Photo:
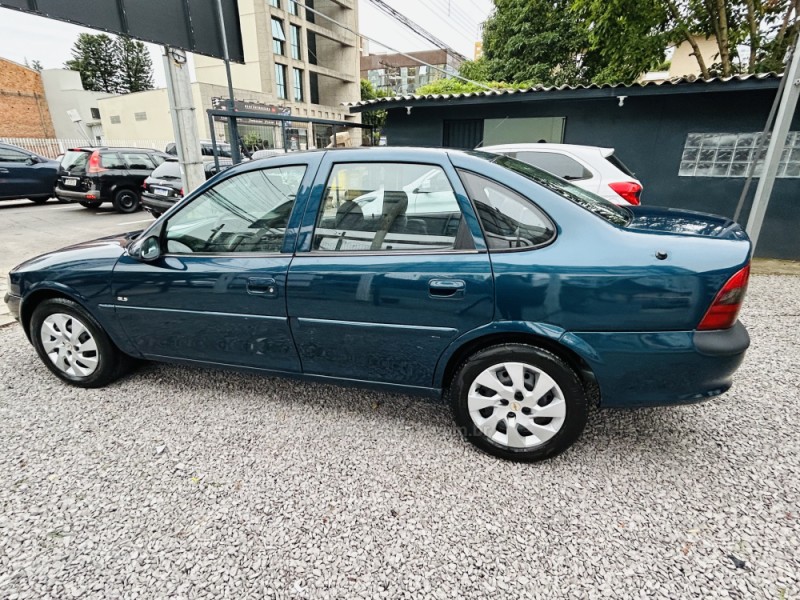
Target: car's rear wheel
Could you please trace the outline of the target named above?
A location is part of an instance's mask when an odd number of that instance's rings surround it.
[[[127,370],[132,360],[117,349],[97,321],[77,303],[64,298],[52,298],[44,301],[35,308],[31,319],[30,332],[33,343],[42,361],[60,379],[77,386],[89,388],[101,387],[115,380]]]
[[[490,454],[505,459],[528,462],[546,459],[563,452],[579,437],[586,424],[588,409],[584,389],[575,371],[559,357],[543,349],[523,344],[504,344],[481,350],[465,361],[457,371],[450,386],[451,403],[455,420],[470,442]]]
[[[121,189],[115,193],[113,201],[114,208],[119,212],[124,213],[132,213],[136,211],[140,208],[140,199],[138,194],[134,191],[130,189]]]
[[[33,202],[37,204],[43,204],[47,202],[51,197],[51,195],[48,195],[44,196],[39,196],[27,198],[32,202]]]

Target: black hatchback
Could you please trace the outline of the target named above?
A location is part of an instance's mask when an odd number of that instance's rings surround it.
[[[86,208],[94,208],[105,202],[111,202],[116,210],[123,213],[132,213],[140,208],[140,194],[144,180],[170,156],[161,151],[139,148],[115,148],[105,147],[97,148],[72,148],[65,153],[61,163],[62,173],[57,182],[55,193],[59,199],[78,202]]]

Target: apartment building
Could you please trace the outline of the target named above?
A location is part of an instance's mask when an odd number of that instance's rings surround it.
[[[438,79],[452,76],[458,73],[458,68],[463,61],[463,57],[443,49],[412,52],[405,54],[364,54],[360,60],[361,77],[370,81],[374,88],[398,95],[413,94],[418,88]]]
[[[358,0],[305,0],[305,5],[291,0],[239,0],[239,8],[245,59],[245,65],[231,65],[234,87],[258,92],[259,98],[271,97],[270,111],[277,107],[290,110],[290,114],[304,117],[358,122],[359,118],[348,111],[342,104],[360,99],[358,36],[332,22],[337,22],[354,31],[358,31]],[[197,82],[226,86],[226,74],[222,61],[196,55],[195,70]],[[329,126],[315,125],[307,128],[309,134],[304,134],[305,127],[294,128],[300,136],[299,147],[326,145],[331,132]],[[240,133],[247,136],[248,125],[244,125]],[[276,136],[274,146],[282,143]],[[251,132],[261,135],[263,129]]]
[[[237,110],[263,113],[265,117],[275,114],[330,120],[360,122],[360,115],[351,115],[343,103],[358,101],[360,96],[358,36],[333,23],[332,19],[358,32],[358,0],[305,0],[305,5],[291,0],[238,0],[245,64],[231,64],[231,69]],[[160,140],[171,131],[169,112],[166,90],[161,89],[99,101],[105,135],[127,139]],[[293,122],[285,133],[278,121],[242,121],[239,125],[240,136],[252,147],[305,149],[327,145],[333,132],[330,125]],[[201,139],[210,137],[206,110],[224,106],[228,96],[226,71],[223,61],[199,55],[193,55],[194,72],[193,95]],[[231,136],[223,120],[215,122],[215,136],[228,142]]]

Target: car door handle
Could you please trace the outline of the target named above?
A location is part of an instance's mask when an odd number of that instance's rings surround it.
[[[270,277],[266,277],[264,278],[248,278],[246,287],[248,294],[254,295],[258,295],[273,298],[278,296],[278,288],[276,280]]]
[[[433,279],[429,281],[429,294],[431,298],[463,298],[464,296],[466,285],[463,280],[453,279]]]

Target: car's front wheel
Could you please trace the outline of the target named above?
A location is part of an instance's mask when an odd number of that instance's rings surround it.
[[[451,403],[455,420],[470,442],[488,453],[501,458],[528,462],[546,459],[563,452],[579,437],[586,424],[588,409],[585,391],[575,371],[561,358],[541,348],[522,344],[502,344],[479,351],[464,362],[455,375],[450,387]]]
[[[53,373],[63,380],[77,386],[90,388],[101,387],[115,380],[125,372],[130,364],[130,359],[117,349],[97,321],[78,304],[65,298],[52,298],[44,301],[35,308],[31,319],[30,332],[33,343],[42,361]]]
[[[114,208],[119,212],[124,213],[132,213],[136,211],[140,208],[140,200],[139,196],[135,191],[128,189],[121,189],[116,192],[114,196],[113,203]]]

